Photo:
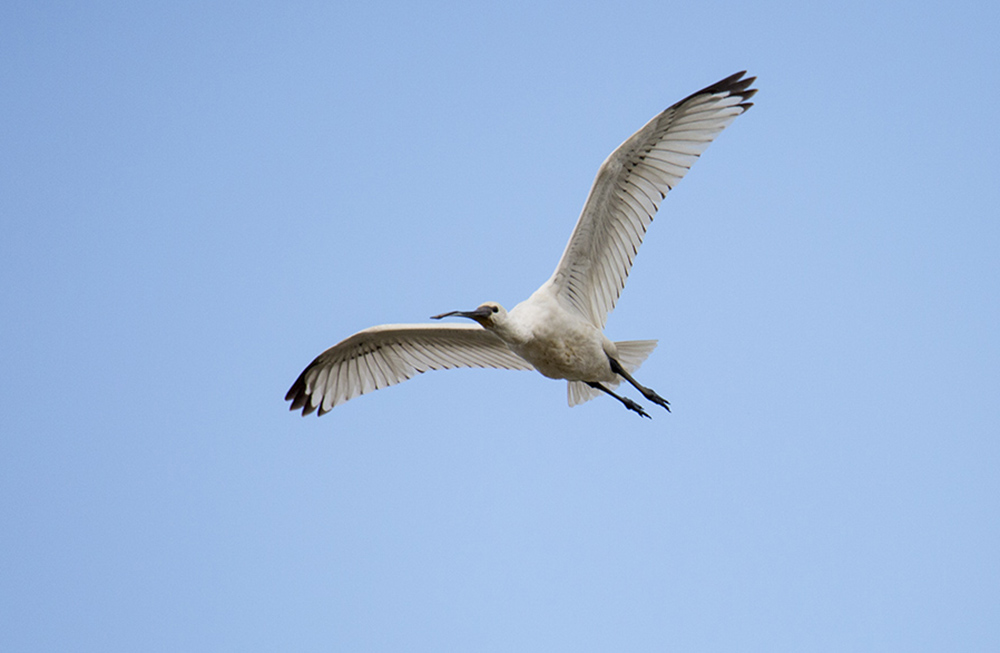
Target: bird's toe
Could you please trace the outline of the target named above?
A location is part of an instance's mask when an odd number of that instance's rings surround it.
[[[628,409],[638,413],[642,416],[651,419],[651,417],[643,408],[643,407],[632,400],[624,397],[624,404]]]
[[[669,401],[663,398],[653,391],[650,390],[648,393],[644,393],[644,396],[650,401],[656,404],[661,406],[669,412],[671,412]]]

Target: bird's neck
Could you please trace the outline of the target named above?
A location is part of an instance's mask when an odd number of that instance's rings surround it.
[[[520,323],[514,315],[508,314],[506,318],[502,322],[492,324],[487,328],[496,335],[508,345],[515,346],[526,343],[531,338],[531,332]]]

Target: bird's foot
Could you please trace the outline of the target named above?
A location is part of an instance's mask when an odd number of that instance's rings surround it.
[[[668,401],[661,397],[655,392],[647,388],[642,394],[650,401],[656,404],[661,406],[669,412],[671,412],[670,406]]]
[[[643,407],[627,397],[623,397],[622,402],[628,409],[638,413],[642,416],[651,419],[651,417],[643,408]]]

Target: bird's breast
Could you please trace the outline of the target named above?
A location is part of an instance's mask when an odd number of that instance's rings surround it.
[[[509,345],[513,350],[530,363],[543,375],[550,378],[577,381],[605,381],[613,376],[603,345],[603,338],[600,331],[588,324],[554,320],[534,324],[529,337],[522,342]]]

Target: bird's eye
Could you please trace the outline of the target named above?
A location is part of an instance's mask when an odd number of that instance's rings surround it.
[[[494,306],[492,308],[492,312],[494,313],[498,313],[498,307]]]

